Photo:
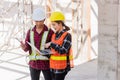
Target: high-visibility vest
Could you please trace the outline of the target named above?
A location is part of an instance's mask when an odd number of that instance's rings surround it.
[[[32,53],[29,55],[29,59],[32,60],[47,60],[49,59],[45,56],[43,56],[36,52],[36,50],[32,48]],[[48,31],[44,31],[44,33],[43,33],[40,45],[40,50],[44,50],[46,48],[43,46],[46,42],[49,31],[48,29]],[[35,45],[34,40],[34,33],[31,29],[30,32],[30,43],[33,45]]]
[[[73,67],[73,61],[72,48],[70,48],[68,52],[70,53],[66,53],[62,54],[58,53],[59,52],[54,50],[56,49],[51,48],[51,51],[55,53],[51,55],[50,58],[50,68],[55,69],[59,69],[57,70],[61,69],[65,69],[66,68],[68,64],[67,59],[67,55],[69,58],[70,67]],[[53,34],[52,37],[52,42],[61,46],[62,46],[63,42],[65,38],[68,33],[69,32],[64,32],[59,39],[55,39],[56,35],[57,34]]]

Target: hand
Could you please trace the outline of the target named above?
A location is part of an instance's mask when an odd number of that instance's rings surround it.
[[[45,44],[45,48],[49,48],[51,44],[51,42],[49,42]]]
[[[20,41],[21,45],[20,45],[23,50],[25,50],[26,46],[22,41]]]

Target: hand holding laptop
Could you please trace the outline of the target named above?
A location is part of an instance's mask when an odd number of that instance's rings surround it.
[[[33,45],[29,42],[27,42],[29,45],[41,55],[46,55],[53,54],[53,51],[52,53],[50,49],[40,50],[39,50]]]
[[[20,42],[20,45],[23,50],[25,50],[26,46],[24,42],[20,40],[16,37],[15,39],[19,42]]]
[[[46,43],[45,46],[44,44],[45,48],[49,48],[51,44],[51,42]]]

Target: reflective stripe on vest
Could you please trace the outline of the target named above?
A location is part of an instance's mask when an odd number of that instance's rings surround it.
[[[65,56],[53,56],[55,55],[51,56],[51,59],[54,60],[67,60],[67,57]],[[72,60],[73,58],[72,54],[71,56],[70,54],[69,59]]]
[[[39,55],[39,53],[37,53],[32,47],[32,52],[30,56],[29,54],[29,59],[32,60],[47,60],[49,59],[45,56]],[[47,31],[45,31],[42,36],[42,39],[40,45],[40,50],[44,50],[44,46],[43,46],[46,42],[49,30]],[[34,33],[31,29],[30,34],[30,41],[32,45],[35,45],[34,40]]]
[[[43,34],[40,47],[40,50],[44,50],[45,49],[44,45],[45,45],[48,34],[48,31],[45,31]]]
[[[48,58],[44,56],[38,55],[29,55],[29,59],[32,60],[48,60]],[[32,52],[32,54],[33,54],[33,53]]]

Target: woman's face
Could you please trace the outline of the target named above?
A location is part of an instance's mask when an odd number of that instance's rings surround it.
[[[52,26],[55,31],[56,32],[60,32],[63,28],[62,29],[62,24],[60,23],[52,22]]]

